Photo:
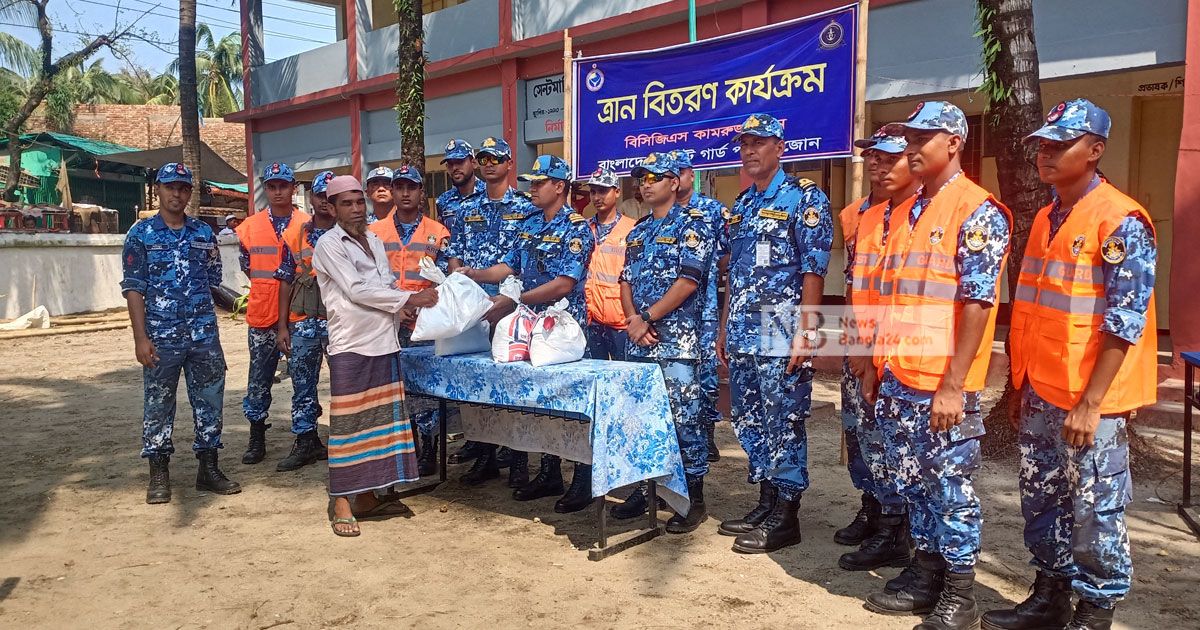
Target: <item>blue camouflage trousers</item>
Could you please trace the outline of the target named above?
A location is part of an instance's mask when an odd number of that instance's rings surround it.
[[[699,339],[699,351],[698,374],[699,384],[703,394],[700,413],[703,421],[708,424],[719,422],[722,418],[718,408],[719,392],[719,380],[717,367],[716,346],[717,333],[719,322],[703,320],[701,324]]]
[[[778,489],[780,497],[789,501],[797,500],[808,485],[806,422],[810,415],[813,369],[808,365],[792,374],[785,373],[789,357],[774,357],[735,353],[729,356],[732,423],[736,434],[749,459],[748,483],[757,483],[767,480]]]
[[[277,334],[274,326],[265,328],[248,327],[248,343],[250,360],[246,394],[242,404],[244,415],[251,423],[264,422],[268,419],[272,396],[271,391],[279,360],[279,353],[276,347]]]
[[[585,357],[602,360],[627,360],[627,350],[626,345],[628,337],[625,330],[613,328],[603,324],[591,323],[586,326],[587,349]]]
[[[688,477],[701,477],[707,474],[709,469],[707,439],[707,425],[703,423],[700,414],[700,387],[696,377],[697,370],[696,361],[679,359],[630,357],[634,361],[658,364],[663,373],[685,472]]]
[[[291,410],[293,434],[299,435],[315,429],[317,420],[322,415],[323,411],[318,399],[317,391],[322,363],[325,356],[329,338],[324,335],[317,337],[310,337],[291,334],[291,345],[290,373],[293,385],[293,392]]]
[[[214,338],[209,343],[181,348],[155,347],[160,360],[153,368],[143,367],[144,392],[143,443],[141,457],[174,454],[172,435],[176,413],[176,395],[180,373],[184,372],[188,398],[193,410],[195,438],[193,444],[194,451],[221,447],[222,415],[226,365],[219,339]]]
[[[933,432],[930,428],[932,393],[913,390],[903,385],[889,372],[885,372],[875,410],[876,419],[884,437],[887,471],[895,478],[898,493],[907,502],[911,533],[917,548],[943,557],[952,572],[970,571],[979,558],[982,517],[980,502],[973,488],[971,475],[980,467],[981,454],[978,436],[962,438],[954,431]],[[963,424],[979,422],[979,408],[974,405],[965,409],[967,414],[976,416]]]
[[[420,436],[426,438],[430,438],[439,431],[439,404],[431,399],[411,395],[406,398],[405,403],[413,422]],[[399,327],[398,340],[401,348],[428,346],[433,346],[433,341],[414,342],[411,338],[413,328],[403,325]],[[453,417],[457,410],[457,406],[449,406],[448,413]]]
[[[1125,507],[1132,499],[1132,482],[1128,464],[1128,439],[1125,416],[1121,415],[1102,415],[1091,447],[1074,448],[1065,443],[1062,433],[1067,411],[1051,405],[1026,385],[1023,391],[1019,440],[1021,453],[1020,486],[1022,511],[1025,521],[1024,540],[1037,568],[1050,574],[1072,578],[1074,590],[1082,599],[1109,609],[1127,594],[1130,588],[1132,571],[1129,538],[1125,518]]]
[[[905,503],[896,490],[893,473],[888,472],[883,435],[875,417],[874,407],[866,402],[861,391],[861,381],[851,373],[848,361],[844,361],[841,386],[842,422],[847,450],[847,467],[850,477],[855,488],[875,498],[882,505],[882,513],[886,515],[899,515],[905,513]]]

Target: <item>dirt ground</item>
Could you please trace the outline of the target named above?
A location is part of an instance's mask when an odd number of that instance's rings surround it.
[[[128,329],[0,342],[0,500],[0,628],[317,628],[324,627],[517,628],[701,628],[910,628],[917,618],[879,616],[864,610],[860,600],[900,570],[850,574],[837,568],[833,532],[850,518],[859,500],[838,460],[840,427],[832,405],[821,405],[810,424],[812,489],[803,498],[804,543],[777,553],[750,557],[730,552],[730,539],[716,534],[716,520],[742,514],[757,495],[744,481],[745,459],[727,423],[718,426],[723,456],[706,482],[710,520],[692,535],[665,536],[597,563],[586,559],[594,535],[593,512],[554,515],[551,499],[517,504],[498,480],[473,490],[452,481],[434,492],[405,500],[412,514],[364,523],[360,539],[334,538],[327,522],[324,465],[278,474],[273,467],[291,445],[285,421],[291,381],[278,385],[267,462],[250,468],[239,463],[249,431],[239,408],[247,369],[244,325],[223,319],[222,332],[229,365],[223,469],[245,488],[240,495],[221,497],[194,491],[189,406],[181,400],[175,443],[183,447],[172,463],[174,501],[162,507],[144,504],[146,465],[139,457],[141,378]],[[1167,502],[1179,497],[1179,475],[1167,472],[1158,479],[1139,479],[1128,519],[1134,548],[1135,583],[1131,597],[1119,608],[1118,621],[1131,628],[1200,628],[1199,546]],[[979,594],[984,610],[1021,600],[1033,577],[1021,539],[1015,461],[988,462],[977,480],[985,511],[984,552],[979,567]],[[832,403],[838,398],[834,382],[822,382],[815,398]],[[1171,449],[1180,435],[1163,432],[1155,437]]]

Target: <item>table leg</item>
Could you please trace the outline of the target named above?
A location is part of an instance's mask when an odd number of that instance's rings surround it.
[[[601,549],[606,548],[608,544],[607,540],[606,505],[606,497],[602,495],[594,500],[597,512],[599,541],[599,546]]]
[[[1193,444],[1193,420],[1194,406],[1200,404],[1200,398],[1195,391],[1195,368],[1188,363],[1185,367],[1184,402],[1184,453],[1182,485],[1182,499],[1177,509],[1178,513],[1197,537],[1200,537],[1200,517],[1191,506],[1191,499]]]
[[[649,481],[648,490],[649,507],[648,528],[634,532],[626,538],[609,546],[606,526],[605,497],[599,497],[596,502],[598,512],[597,516],[599,528],[599,546],[589,550],[589,560],[598,561],[622,551],[657,537],[663,533],[658,524],[657,511],[656,485],[654,481]]]

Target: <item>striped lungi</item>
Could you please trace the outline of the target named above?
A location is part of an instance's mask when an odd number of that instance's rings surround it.
[[[372,357],[348,352],[329,355],[331,402],[329,441],[329,491],[331,495],[351,495],[419,479],[412,428],[404,405],[404,391],[398,353]]]

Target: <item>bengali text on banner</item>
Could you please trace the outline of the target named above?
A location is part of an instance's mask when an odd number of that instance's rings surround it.
[[[624,176],[649,152],[679,150],[690,152],[695,168],[714,168],[740,164],[738,148],[731,140],[751,113],[768,113],[783,121],[785,132],[784,161],[847,157],[852,155],[857,6],[851,6],[765,28],[663,49],[575,59],[573,63],[574,138],[571,160],[581,179],[603,164]]]

